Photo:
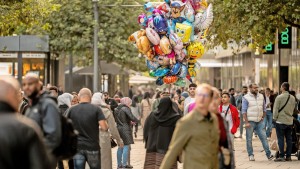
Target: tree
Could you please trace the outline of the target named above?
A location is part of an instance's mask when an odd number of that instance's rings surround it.
[[[261,47],[275,41],[276,33],[277,28],[280,32],[288,26],[292,26],[300,28],[300,0],[262,0],[258,1],[240,0],[213,0],[212,2],[214,6],[214,21],[210,31],[210,35],[217,35],[213,39],[213,45],[217,45],[221,44],[225,46],[229,40],[235,40],[238,44],[242,41],[246,41],[246,44],[253,42],[255,42],[255,46]]]

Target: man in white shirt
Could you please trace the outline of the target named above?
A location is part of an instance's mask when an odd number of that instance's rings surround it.
[[[184,114],[185,116],[188,112],[188,108],[190,104],[195,102],[195,91],[197,87],[197,85],[192,83],[192,84],[189,85],[189,90],[188,88],[189,93],[189,97],[187,97],[184,101]]]

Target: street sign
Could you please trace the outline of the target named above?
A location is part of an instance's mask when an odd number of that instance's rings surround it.
[[[278,35],[278,48],[289,48],[289,50],[292,46],[291,47],[292,43],[292,31],[291,27],[288,27]]]
[[[275,47],[273,43],[272,42],[268,44],[268,45],[263,47],[263,49],[266,51],[262,54],[275,54]]]
[[[17,58],[17,53],[0,53],[0,58]]]

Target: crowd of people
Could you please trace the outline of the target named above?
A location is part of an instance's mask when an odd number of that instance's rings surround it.
[[[243,138],[244,127],[246,132],[246,145],[249,161],[255,161],[252,144],[253,134],[259,138],[265,151],[267,160],[272,160],[275,156],[271,153],[268,141],[276,131],[278,143],[278,153],[274,161],[278,162],[291,161],[292,147],[292,132],[298,117],[300,105],[295,92],[289,90],[290,86],[286,81],[281,86],[281,94],[275,93],[268,88],[260,91],[257,83],[242,87],[242,92],[235,92],[234,87],[227,90],[218,89],[207,84],[190,84],[187,89],[182,88],[149,90],[145,91],[139,90],[134,91],[132,86],[129,90],[129,96],[125,97],[121,92],[117,92],[111,97],[108,92],[97,92],[93,93],[87,88],[82,88],[79,92],[65,93],[57,87],[49,85],[45,87],[35,74],[27,74],[22,81],[22,89],[13,77],[0,77],[0,132],[4,137],[0,137],[0,143],[3,147],[0,152],[0,168],[15,169],[23,168],[27,169],[52,169],[56,167],[60,169],[85,169],[86,162],[91,169],[112,169],[112,146],[115,142],[118,147],[117,154],[117,168],[133,168],[130,162],[130,151],[138,132],[139,126],[143,128],[143,136],[146,152],[144,169],[177,169],[177,162],[183,162],[184,169],[202,169],[235,168],[234,138]],[[61,144],[64,125],[61,121],[61,116],[70,119],[77,134],[77,152],[69,159],[62,159],[58,157],[56,149]]]

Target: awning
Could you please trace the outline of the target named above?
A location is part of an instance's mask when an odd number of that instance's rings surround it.
[[[150,77],[144,76],[136,75],[129,78],[129,83],[132,84],[145,84],[149,83],[154,82],[157,80],[155,79]]]

